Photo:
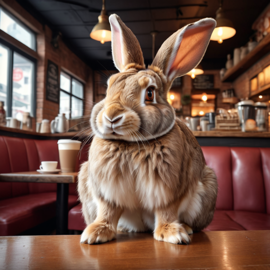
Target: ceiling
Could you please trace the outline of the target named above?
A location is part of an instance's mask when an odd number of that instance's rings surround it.
[[[137,37],[141,45],[143,52],[146,64],[150,64],[152,60],[152,40],[151,31],[157,31],[155,46],[157,50],[165,40],[173,33],[186,24],[190,23],[205,17],[211,17],[215,18],[215,13],[219,6],[219,0],[210,0],[206,1],[200,0],[139,0],[133,1],[129,0],[106,0],[106,7],[109,14],[117,13],[121,18]],[[64,41],[82,60],[95,69],[114,69],[111,54],[111,46],[110,42],[103,44],[90,38],[89,35],[92,29],[95,25],[101,9],[102,4],[102,0],[17,0],[21,5],[40,21],[49,25],[54,32],[61,32]],[[236,34],[232,39],[224,40],[222,44],[212,41],[210,43],[202,63],[204,69],[219,69],[225,66],[226,59],[226,55],[233,52],[233,49],[245,45],[253,34],[251,27],[255,20],[268,4],[270,0],[223,0],[223,8],[228,18],[232,20],[236,29]]]

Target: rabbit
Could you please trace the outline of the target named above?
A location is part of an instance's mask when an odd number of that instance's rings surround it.
[[[109,18],[112,36],[112,53],[114,64],[120,72],[111,76],[108,81],[108,85],[106,97],[94,106],[90,118],[90,122],[94,137],[89,152],[89,159],[81,167],[78,177],[78,188],[79,198],[82,204],[82,212],[87,225],[80,238],[81,243],[93,244],[106,242],[115,238],[118,229],[123,231],[138,232],[152,230],[156,240],[176,244],[187,243],[191,241],[189,235],[206,227],[212,221],[217,195],[217,180],[214,171],[206,165],[200,146],[189,128],[175,116],[174,110],[167,101],[166,97],[174,79],[185,74],[198,65],[202,58],[209,43],[211,34],[216,25],[215,20],[210,18],[203,19],[182,28],[169,37],[163,44],[157,53],[151,65],[146,68],[144,64],[143,54],[138,41],[132,32],[117,15],[113,14]]]

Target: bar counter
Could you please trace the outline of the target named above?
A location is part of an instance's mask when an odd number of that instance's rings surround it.
[[[227,146],[234,147],[232,146],[247,147],[270,147],[270,132],[246,131],[248,132],[235,131],[218,130],[214,131],[193,131],[193,133],[196,138],[201,146]],[[53,133],[55,134],[47,133],[38,133],[31,131],[24,130],[5,127],[1,126],[0,129],[0,136],[18,137],[22,138],[43,139],[47,139],[74,138],[81,138],[85,137],[86,132],[81,131],[61,133]]]

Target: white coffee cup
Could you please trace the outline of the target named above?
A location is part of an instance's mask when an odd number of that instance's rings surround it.
[[[56,170],[57,166],[57,163],[59,162],[55,161],[43,161],[42,163],[41,161],[40,170],[47,171],[52,171]]]
[[[40,133],[50,133],[50,127],[49,120],[47,119],[43,119],[41,124]]]

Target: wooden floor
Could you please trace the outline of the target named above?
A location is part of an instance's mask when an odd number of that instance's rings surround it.
[[[93,245],[79,244],[80,235],[43,236],[30,236],[0,237],[0,269],[74,269],[78,270],[83,269],[195,269],[244,269],[248,270],[255,269],[270,269],[270,231],[232,231],[230,232],[217,232],[197,233],[192,236],[192,243],[189,245],[176,245],[167,243],[159,242],[153,239],[151,233],[125,234],[119,234],[116,240],[103,244]]]

